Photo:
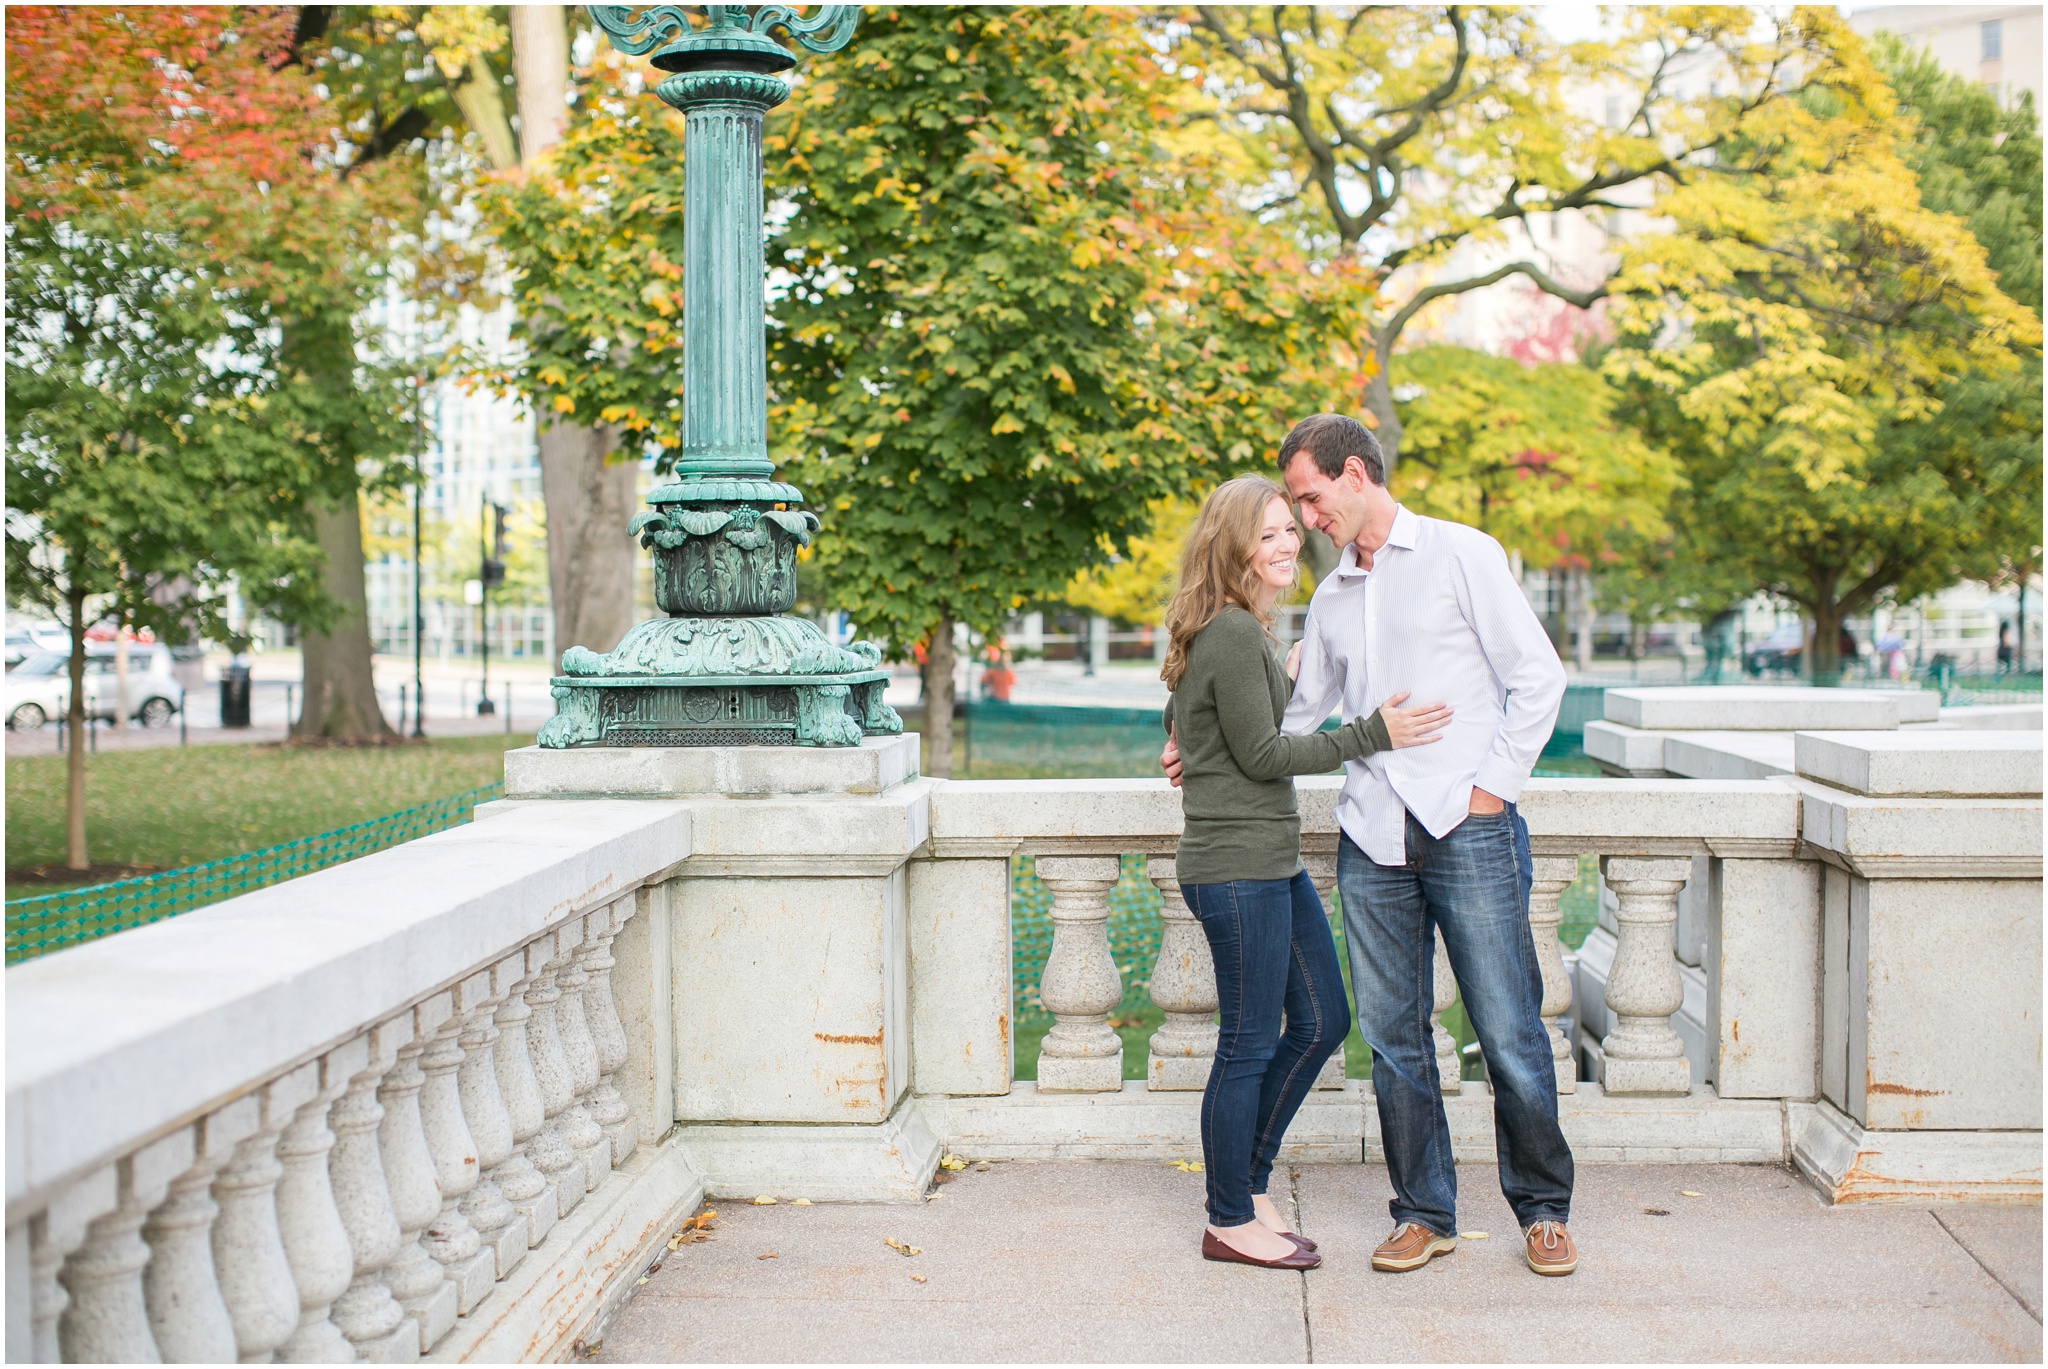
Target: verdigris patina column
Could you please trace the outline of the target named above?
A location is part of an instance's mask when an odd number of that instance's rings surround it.
[[[797,487],[775,480],[767,446],[764,319],[762,131],[764,113],[789,97],[789,86],[777,73],[795,66],[796,57],[766,35],[779,27],[804,48],[824,53],[844,45],[858,20],[858,7],[832,5],[805,19],[786,6],[702,7],[589,7],[615,46],[669,74],[655,92],[685,116],[685,263],[683,429],[672,480],[654,489],[628,528],[656,558],[656,601],[664,616],[635,625],[608,655],[572,645],[564,654],[553,691],[558,710],[536,739],[542,747],[756,745],[859,746],[864,736],[900,734],[901,721],[882,699],[888,676],[872,643],[837,646],[811,621],[786,615],[795,604],[797,555],[820,528]]]

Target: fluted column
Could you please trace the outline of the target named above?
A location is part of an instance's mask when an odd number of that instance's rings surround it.
[[[333,1320],[361,1360],[382,1363],[407,1363],[417,1358],[420,1350],[418,1322],[408,1319],[382,1275],[398,1256],[402,1236],[385,1173],[378,1133],[386,1112],[375,1096],[380,1082],[395,1063],[396,1049],[412,1040],[412,1015],[408,1012],[369,1033],[367,1057],[328,1116],[336,1140],[328,1162],[335,1201],[352,1251],[351,1283],[332,1308]]]
[[[460,1207],[492,1254],[495,1277],[502,1280],[524,1256],[529,1246],[527,1223],[495,1181],[494,1171],[509,1159],[514,1149],[512,1125],[497,1079],[495,1048],[500,1035],[493,1014],[505,991],[488,970],[467,979],[455,992],[463,1026],[458,1040],[463,1056],[457,1075],[460,1100],[474,1145],[479,1171],[475,1186]]]
[[[116,1206],[119,1198],[114,1166],[107,1166],[60,1190],[42,1210],[29,1219],[31,1348],[34,1363],[61,1363],[58,1324],[70,1298],[58,1276],[66,1259],[83,1244],[91,1221]]]
[[[195,1151],[191,1166],[170,1183],[165,1200],[150,1215],[141,1232],[152,1253],[144,1272],[144,1299],[158,1354],[165,1363],[230,1363],[238,1358],[234,1328],[216,1274],[211,1231],[220,1210],[210,1191],[214,1179],[230,1159],[235,1145],[252,1133],[260,1123],[260,1104],[256,1098],[243,1098],[199,1121],[194,1128]]]
[[[70,1298],[58,1321],[58,1341],[64,1360],[76,1363],[161,1363],[149,1322],[141,1274],[152,1253],[139,1234],[150,1213],[163,1199],[171,1181],[191,1165],[195,1152],[195,1135],[189,1127],[146,1147],[115,1164],[117,1205],[90,1223],[81,1246],[65,1261],[59,1276]]]
[[[1454,973],[1440,928],[1434,930],[1433,1006],[1430,1018],[1441,1091],[1445,1095],[1462,1095],[1461,1060],[1455,1038],[1442,1024],[1440,1016],[1458,1000],[1458,990]]]
[[[459,1314],[467,1315],[488,1292],[496,1277],[495,1253],[483,1246],[481,1237],[462,1210],[462,1201],[473,1192],[480,1176],[477,1150],[463,1111],[458,1075],[463,1053],[457,1040],[462,1028],[461,1017],[452,1013],[436,1030],[419,1062],[425,1077],[419,1097],[421,1122],[439,1186],[440,1210],[426,1228],[423,1245],[456,1282]]]
[[[1037,1088],[1042,1092],[1113,1092],[1122,1089],[1122,1042],[1106,1019],[1122,997],[1122,983],[1107,940],[1108,893],[1120,876],[1120,863],[1116,857],[1046,857],[1037,859],[1037,875],[1052,892],[1053,943],[1041,979],[1040,1000],[1056,1021],[1041,1043]]]
[[[637,909],[637,896],[629,896],[592,915],[586,923],[591,935],[579,959],[588,978],[584,991],[585,1017],[595,1047],[600,1078],[589,1105],[592,1117],[610,1140],[612,1164],[622,1163],[638,1143],[638,1124],[612,1076],[627,1062],[628,1044],[612,993],[611,973],[617,962],[610,952],[616,937]]]
[[[1668,1018],[1683,1004],[1682,983],[1674,953],[1677,896],[1692,871],[1690,858],[1609,857],[1603,861],[1603,877],[1617,897],[1617,945],[1604,999],[1617,1021],[1603,1042],[1603,1085],[1609,1094],[1688,1094],[1691,1087],[1690,1065]]]
[[[611,1173],[612,1144],[594,1118],[592,1104],[601,1077],[596,1047],[588,1021],[584,992],[589,978],[580,961],[580,952],[589,940],[583,919],[572,920],[561,936],[563,958],[554,976],[561,997],[557,1007],[558,1029],[576,1100],[568,1114],[569,1124],[564,1133],[576,1148],[585,1165],[587,1187],[594,1190]]]
[[[1541,1011],[1549,1034],[1559,1094],[1575,1094],[1577,1077],[1576,1063],[1562,1022],[1572,1005],[1572,985],[1564,966],[1558,933],[1561,921],[1560,896],[1577,879],[1578,859],[1570,857],[1536,857],[1529,912],[1532,935],[1543,984]]]
[[[446,994],[415,1007],[413,1018],[414,1038],[397,1048],[394,1064],[377,1090],[377,1098],[385,1113],[378,1128],[378,1142],[393,1212],[401,1231],[397,1256],[383,1272],[383,1281],[418,1328],[421,1351],[429,1351],[454,1325],[457,1315],[457,1290],[442,1267],[423,1246],[421,1236],[440,1211],[439,1185],[420,1119],[419,1096],[424,1079],[417,1062],[427,1044],[425,1036],[444,1019],[451,1007]]]
[[[1327,917],[1337,878],[1336,852],[1302,852],[1302,860]],[[1341,1090],[1345,1083],[1345,1056],[1341,1043],[1319,1070],[1313,1087],[1318,1090]],[[1350,1023],[1348,1017],[1343,1031],[1348,1035]],[[1345,1001],[1345,1011],[1349,1011],[1348,1001]]]
[[[265,1087],[258,1129],[240,1143],[213,1186],[213,1196],[220,1209],[212,1231],[217,1278],[234,1327],[239,1357],[245,1363],[267,1363],[298,1326],[301,1300],[280,1232],[276,1192],[284,1171],[275,1154],[278,1139],[299,1108],[318,1088],[318,1066],[312,1063]]]
[[[1148,1089],[1163,1091],[1201,1090],[1205,1087],[1217,1047],[1218,1029],[1213,1017],[1219,1006],[1211,952],[1205,935],[1182,897],[1174,858],[1153,856],[1147,861],[1147,876],[1161,892],[1161,944],[1150,982],[1150,995],[1165,1017],[1162,1025],[1149,1042]]]
[[[502,960],[492,970],[494,990],[505,995],[494,1016],[501,1033],[494,1049],[494,1063],[515,1142],[510,1156],[491,1173],[495,1183],[527,1222],[529,1246],[537,1246],[546,1238],[556,1221],[555,1190],[534,1158],[547,1119],[530,1051],[527,1025],[532,1015],[523,998],[532,976],[525,949]],[[573,1152],[555,1136],[560,1146],[558,1167],[574,1163]]]
[[[588,1187],[582,1156],[570,1133],[575,1094],[558,1027],[556,1008],[561,996],[552,971],[559,956],[559,933],[551,932],[528,946],[528,966],[534,971],[525,998],[532,1015],[528,1023],[528,1043],[546,1119],[543,1130],[529,1149],[534,1161],[554,1186],[558,1214],[565,1218],[581,1200]]]
[[[336,1139],[327,1122],[328,1111],[368,1060],[368,1040],[360,1037],[322,1058],[320,1092],[300,1108],[280,1139],[277,1151],[283,1170],[276,1196],[280,1231],[299,1292],[300,1308],[295,1330],[276,1354],[280,1362],[331,1363],[353,1361],[354,1348],[328,1315],[334,1302],[346,1292],[353,1278],[353,1251],[334,1198],[328,1161]]]

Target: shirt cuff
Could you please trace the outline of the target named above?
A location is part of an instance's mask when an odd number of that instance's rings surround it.
[[[1474,787],[1484,790],[1509,803],[1518,802],[1519,796],[1528,776],[1527,772],[1497,754],[1489,754],[1483,760],[1473,781]]]

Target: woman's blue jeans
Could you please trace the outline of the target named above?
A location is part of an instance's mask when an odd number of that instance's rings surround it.
[[[1446,1237],[1456,1232],[1456,1178],[1432,1040],[1434,929],[1440,927],[1468,1017],[1483,1050],[1492,1089],[1501,1188],[1522,1227],[1544,1220],[1568,1221],[1574,1178],[1573,1158],[1559,1125],[1553,1057],[1541,1014],[1542,984],[1527,913],[1532,874],[1526,825],[1512,804],[1502,814],[1469,816],[1443,839],[1435,838],[1410,814],[1406,820],[1406,863],[1379,866],[1345,836],[1339,844],[1338,875],[1361,1032],[1373,1053],[1372,1077],[1394,1197],[1389,1205],[1394,1223],[1416,1222]]]
[[[1326,913],[1306,873],[1285,880],[1247,880],[1181,887],[1211,947],[1220,1007],[1219,1044],[1203,1097],[1201,1121],[1209,1223],[1222,1228],[1254,1221],[1252,1195],[1264,1193],[1281,1140],[1321,1068],[1349,1031],[1348,1005]]]

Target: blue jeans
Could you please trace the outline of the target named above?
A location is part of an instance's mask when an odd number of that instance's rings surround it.
[[[1410,815],[1406,818],[1406,864],[1378,866],[1346,836],[1339,846],[1338,874],[1361,1033],[1373,1051],[1373,1083],[1393,1191],[1390,1210],[1396,1225],[1414,1221],[1443,1236],[1456,1233],[1456,1179],[1432,1040],[1434,927],[1440,927],[1469,1019],[1481,1044],[1493,1090],[1500,1187],[1523,1228],[1542,1220],[1567,1221],[1574,1178],[1573,1158],[1559,1126],[1553,1058],[1541,1014],[1542,984],[1527,913],[1533,874],[1526,824],[1511,803],[1501,815],[1471,816],[1439,840]]]
[[[1299,872],[1289,880],[1249,880],[1181,887],[1211,947],[1220,1008],[1219,1045],[1204,1092],[1201,1119],[1208,1220],[1220,1228],[1254,1221],[1251,1196],[1264,1193],[1281,1140],[1321,1068],[1348,1032],[1349,1020],[1339,965],[1325,910],[1307,874]]]

